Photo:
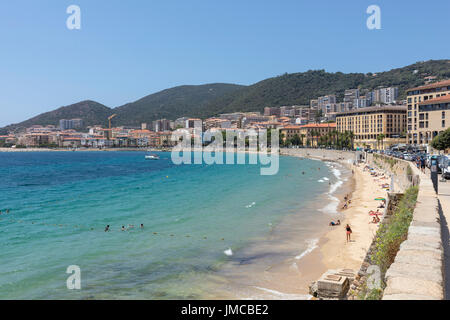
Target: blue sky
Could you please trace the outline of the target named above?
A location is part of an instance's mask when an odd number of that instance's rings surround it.
[[[0,126],[21,121],[45,111],[90,98],[113,108],[169,87],[185,84],[200,84],[218,82],[249,84],[284,73],[302,72],[311,69],[324,69],[331,72],[378,72],[424,60],[449,58],[450,0],[415,1],[397,0],[334,0],[294,1],[214,0],[165,1],[81,0],[17,0],[0,2]],[[373,3],[381,7],[382,30],[368,30],[366,26],[366,8]],[[73,3],[81,8],[81,30],[68,30],[66,26],[66,8]]]

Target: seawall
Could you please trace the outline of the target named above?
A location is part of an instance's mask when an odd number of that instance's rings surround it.
[[[420,179],[418,196],[407,238],[401,245],[394,262],[387,271],[385,276],[386,286],[384,291],[383,300],[440,300],[444,299],[444,276],[443,272],[444,262],[444,253],[442,243],[438,198],[434,190],[432,182],[429,176],[422,173],[411,163],[405,161],[399,160],[404,163],[407,162],[411,170]]]

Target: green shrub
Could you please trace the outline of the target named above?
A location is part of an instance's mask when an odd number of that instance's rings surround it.
[[[381,300],[381,299],[383,295],[383,290],[379,289],[373,289],[367,293],[364,298],[364,300]]]
[[[380,268],[383,274],[384,274],[389,267],[393,262],[401,244],[407,237],[408,229],[412,220],[413,214],[418,192],[418,187],[414,186],[407,189],[403,197],[400,201],[398,206],[392,215],[388,224],[382,224],[377,232],[375,240],[375,252],[373,255],[373,260]]]

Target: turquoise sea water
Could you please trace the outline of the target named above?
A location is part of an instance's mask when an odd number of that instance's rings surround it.
[[[0,287],[0,299],[184,299],[209,298],[203,279],[218,272],[222,264],[237,257],[241,249],[264,238],[286,216],[299,212],[318,197],[322,196],[324,207],[328,201],[325,196],[330,187],[322,178],[336,179],[328,166],[321,162],[281,156],[279,173],[273,176],[260,176],[260,165],[173,165],[169,153],[160,153],[160,161],[145,161],[143,152],[29,152],[23,153],[0,153]],[[81,290],[68,290],[66,285],[68,265],[78,265],[81,269]],[[303,212],[305,216],[320,215],[318,211]],[[136,227],[121,232],[122,225],[128,228],[130,224]],[[111,227],[111,232],[103,232],[108,223]],[[223,252],[232,249],[231,257]],[[138,228],[142,222],[145,229]]]

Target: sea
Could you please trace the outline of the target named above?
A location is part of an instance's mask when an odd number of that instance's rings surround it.
[[[160,160],[146,160],[144,151],[93,152],[20,152],[0,153],[0,299],[205,299],[228,298],[246,299],[269,298],[287,298],[279,288],[260,287],[258,272],[287,261],[294,264],[316,249],[320,233],[329,220],[340,216],[337,211],[338,201],[336,194],[348,176],[347,169],[336,164],[313,160],[281,156],[278,173],[274,175],[260,175],[260,164],[211,165],[201,164],[173,164],[170,152],[157,152]],[[80,289],[74,288],[74,275],[79,279]],[[304,294],[292,298],[307,298]]]

